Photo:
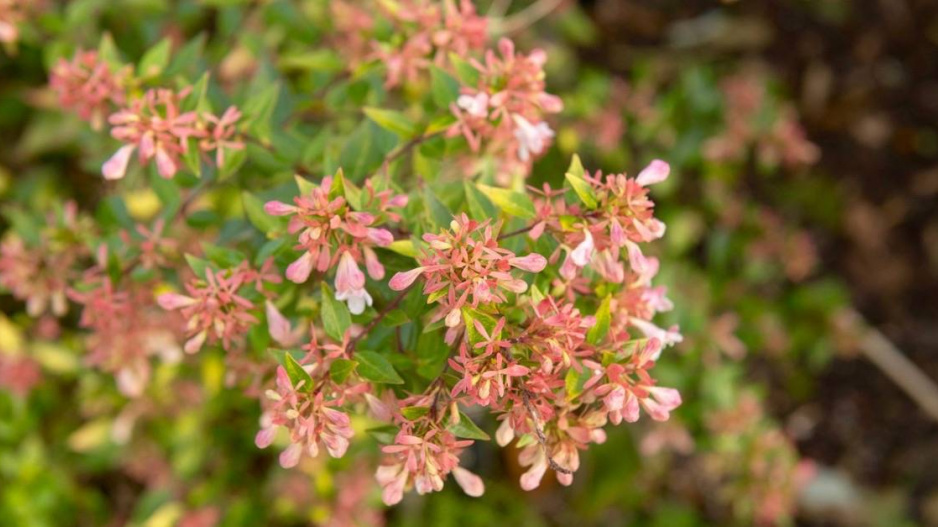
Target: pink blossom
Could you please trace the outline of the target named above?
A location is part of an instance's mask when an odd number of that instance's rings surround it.
[[[194,112],[180,112],[181,100],[188,94],[187,90],[176,92],[166,89],[151,89],[144,94],[143,98],[132,100],[128,106],[111,115],[108,120],[112,126],[111,135],[125,144],[103,167],[104,176],[110,179],[119,179],[124,176],[130,155],[136,151],[142,164],[155,158],[160,175],[167,178],[173,177],[179,167],[182,154],[187,151],[189,137],[202,138],[207,134],[198,125],[198,115]]]
[[[670,171],[670,166],[666,162],[659,160],[653,160],[646,168],[642,170],[636,178],[636,183],[642,186],[646,186],[662,182],[667,179]]]
[[[59,98],[59,103],[63,108],[74,110],[80,118],[91,123],[95,129],[100,129],[114,105],[120,106],[124,104],[126,97],[127,70],[114,71],[105,61],[101,59],[96,51],[77,50],[71,61],[60,59],[50,72],[50,86]]]
[[[416,279],[420,277],[424,272],[424,267],[418,267],[408,271],[396,273],[389,282],[389,286],[392,290],[401,291],[411,286]]]

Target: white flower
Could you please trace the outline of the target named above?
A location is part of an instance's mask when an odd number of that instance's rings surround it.
[[[366,307],[372,306],[373,300],[369,293],[363,288],[359,289],[348,289],[348,290],[336,293],[336,299],[342,301],[346,301],[351,314],[357,315],[363,313]]]
[[[470,95],[460,95],[457,100],[456,104],[470,115],[476,117],[484,118],[488,117],[488,108],[489,100],[488,95],[484,92],[480,92],[474,96]]]
[[[534,125],[518,114],[514,114],[512,117],[517,126],[514,132],[515,137],[519,143],[518,155],[521,161],[527,162],[531,158],[531,154],[536,155],[542,153],[545,149],[549,140],[554,137],[554,133],[545,121]]]

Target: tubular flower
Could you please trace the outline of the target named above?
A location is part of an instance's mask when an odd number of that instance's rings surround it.
[[[352,314],[361,314],[373,301],[365,288],[365,276],[359,266],[364,264],[369,276],[376,280],[384,278],[384,269],[372,247],[386,247],[394,241],[392,232],[378,226],[387,221],[400,221],[400,215],[389,209],[407,206],[406,195],[395,195],[389,190],[376,191],[368,180],[360,198],[361,207],[353,208],[344,195],[331,196],[334,178],[326,177],[319,186],[312,187],[308,194],[296,197],[293,205],[272,200],[264,205],[268,214],[279,216],[290,216],[289,233],[298,235],[297,249],[303,254],[287,268],[286,277],[294,283],[304,283],[313,271],[325,272],[332,267],[337,267],[335,278],[336,298],[346,301]]]
[[[26,20],[30,12],[40,7],[45,0],[2,0],[0,3],[0,43],[13,44],[17,42],[20,35],[19,24]]]

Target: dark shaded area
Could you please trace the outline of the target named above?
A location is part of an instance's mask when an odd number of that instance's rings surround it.
[[[593,0],[582,2],[601,30],[601,43],[581,53],[590,61],[619,72],[627,71],[630,58],[651,48],[672,46],[676,54],[692,53],[715,62],[760,59],[772,66],[797,105],[810,139],[821,147],[823,157],[811,176],[831,178],[838,184],[844,208],[839,225],[806,225],[821,242],[824,274],[839,276],[849,285],[855,307],[933,379],[938,377],[938,127],[938,2],[922,0],[810,1],[742,1],[738,2]],[[938,476],[934,469],[938,453],[938,426],[916,407],[901,390],[865,359],[839,358],[816,381],[816,396],[806,406],[790,400],[783,394],[773,395],[776,413],[783,419],[799,408],[816,414],[816,427],[798,444],[802,454],[826,465],[843,468],[862,485],[881,487],[906,486],[916,506],[911,515],[927,522],[923,509],[938,490]],[[686,46],[688,33],[699,39]]]

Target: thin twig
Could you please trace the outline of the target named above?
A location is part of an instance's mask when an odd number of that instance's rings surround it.
[[[493,20],[493,34],[498,35],[502,35],[511,34],[524,29],[532,25],[552,12],[562,4],[564,0],[540,0],[521,11],[500,20]]]
[[[874,328],[868,328],[859,346],[864,355],[880,369],[892,380],[930,416],[938,422],[938,385],[927,376],[878,330]]]
[[[502,240],[526,233],[532,230],[536,226],[533,224],[526,227],[505,233],[498,236],[498,241],[502,241]]]
[[[394,310],[400,303],[407,294],[418,282],[415,282],[403,290],[382,309],[357,336],[349,340],[346,349],[350,357],[353,354],[356,346],[360,340],[370,333],[371,330],[386,317],[388,313]]]
[[[522,390],[521,392],[524,405],[528,412],[534,424],[535,432],[538,441],[547,459],[550,468],[559,473],[566,474],[573,474],[573,471],[560,465],[554,460],[549,451],[547,443],[547,439],[537,411],[534,407],[531,401],[531,396],[530,392],[526,390]]]
[[[402,156],[414,147],[419,145],[428,140],[438,136],[444,132],[442,131],[433,132],[433,133],[415,137],[400,147],[389,154],[384,161],[385,165],[388,165]]]

